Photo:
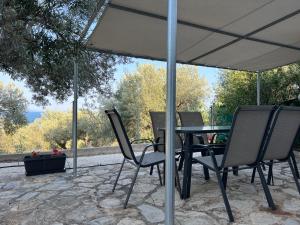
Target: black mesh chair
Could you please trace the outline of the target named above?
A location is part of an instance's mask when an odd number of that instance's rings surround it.
[[[161,152],[165,152],[165,135],[164,130],[159,129],[161,128],[165,128],[166,121],[165,117],[166,113],[164,112],[154,112],[150,111],[149,113],[150,115],[152,126],[153,134],[154,138],[154,142],[158,144],[156,150]],[[181,136],[180,137],[177,133],[176,135],[175,140],[175,154],[179,156],[180,164],[181,166],[182,162],[181,164],[183,158],[182,154],[183,142]]]
[[[161,128],[165,128],[166,116],[165,118],[166,113],[164,112],[151,112],[153,111],[149,112],[151,120],[153,132],[154,139],[155,147],[155,151],[164,152],[165,152],[165,135],[164,130],[159,129]],[[180,169],[182,162],[183,164],[183,153],[182,149],[183,147],[183,143],[182,139],[180,135],[176,134],[175,139],[175,153],[177,162],[179,159],[180,163],[179,162],[179,167]],[[175,178],[175,182],[178,192],[181,193],[181,189],[179,175],[178,173],[179,169],[178,170],[177,165],[175,162],[175,173],[176,177]],[[152,173],[153,167],[152,165],[150,172],[151,175]],[[165,182],[165,173],[164,175],[164,184]]]
[[[178,112],[179,118],[180,118],[181,126],[189,127],[192,126],[204,126],[204,122],[202,116],[200,112]],[[193,138],[193,143],[196,144],[209,144],[207,134],[203,134],[201,135],[195,135]]]
[[[226,193],[227,176],[222,179],[221,177],[221,173],[227,172],[229,167],[235,167],[239,166],[239,169],[247,169],[256,167],[259,173],[261,181],[269,207],[275,210],[275,206],[263,174],[259,158],[260,153],[263,149],[268,132],[269,126],[275,107],[271,106],[244,106],[237,109],[234,116],[232,128],[230,132],[228,141],[225,150],[224,155],[215,155],[213,150],[208,145],[207,148],[210,152],[210,156],[195,158],[198,162],[216,173],[217,179],[219,184],[226,209],[229,219],[232,223],[234,219]]]
[[[225,146],[225,144],[215,144],[211,142],[209,143],[208,139],[207,134],[203,134],[199,135],[198,134],[193,136],[194,152],[201,152],[202,157],[203,156],[208,156],[209,154],[207,150],[208,149],[203,149],[201,145],[203,144],[207,145],[208,144],[210,145],[210,149],[213,149],[215,155],[224,154]],[[179,118],[180,116],[181,125],[186,127],[195,126],[204,126],[204,122],[202,116],[200,112],[178,112]],[[205,179],[208,180],[209,178],[209,174],[208,170],[205,167],[204,170]],[[238,168],[234,168],[233,173],[238,176]],[[214,134],[212,138],[213,141],[216,134]],[[198,144],[200,144],[198,149],[197,146]]]
[[[125,129],[121,120],[120,116],[114,108],[113,110],[107,110],[105,111],[110,121],[116,137],[120,148],[124,158],[112,190],[114,192],[116,186],[121,173],[125,162],[128,162],[135,166],[136,168],[135,174],[133,179],[124,204],[124,208],[126,208],[138,174],[140,167],[146,167],[157,166],[160,183],[162,186],[162,180],[161,178],[159,164],[165,163],[165,153],[157,151],[155,152],[146,153],[146,151],[152,147],[153,148],[158,144],[151,144],[145,147],[141,155],[137,156],[135,154],[132,147],[132,143],[129,140]]]
[[[297,189],[300,195],[300,185],[298,180],[297,167],[295,166],[296,162],[292,162],[295,158],[293,151],[293,147],[298,135],[300,128],[300,107],[284,106],[280,106],[274,116],[273,122],[271,126],[270,133],[266,143],[266,148],[262,154],[261,159],[262,164],[270,165],[268,177],[268,181],[270,181],[272,174],[272,168],[274,163],[281,163],[288,162],[290,168],[294,179],[296,184]]]

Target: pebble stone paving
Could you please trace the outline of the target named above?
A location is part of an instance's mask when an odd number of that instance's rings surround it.
[[[165,188],[160,186],[156,170],[151,177],[148,169],[141,169],[127,209],[123,209],[123,203],[135,169],[130,165],[125,166],[118,185],[114,194],[111,190],[120,164],[79,169],[76,179],[72,175],[72,170],[63,173],[25,177],[23,167],[0,169],[0,224],[7,225],[108,225],[143,225],[164,224],[164,194]],[[275,185],[270,187],[273,198],[278,209],[274,211],[268,209],[266,200],[258,176],[254,184],[250,184],[251,170],[240,171],[238,176],[229,175],[227,193],[235,218],[235,224],[291,225],[300,225],[300,197],[287,164],[275,165],[274,172]],[[191,198],[187,200],[181,200],[176,192],[175,212],[177,225],[210,225],[229,224],[222,198],[213,173],[209,181],[204,181],[202,169],[199,165],[193,165],[193,172]],[[95,161],[95,157],[84,157],[87,165],[91,161]],[[118,163],[121,159],[119,155],[110,157],[115,158]],[[300,161],[299,155],[297,160]]]

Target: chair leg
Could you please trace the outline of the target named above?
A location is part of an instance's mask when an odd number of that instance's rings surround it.
[[[124,209],[126,209],[131,193],[133,189],[133,187],[135,183],[140,167],[140,165],[138,165],[133,179],[129,190],[127,194],[127,195],[124,205]]]
[[[183,167],[184,158],[182,154],[180,157],[180,159],[178,169],[178,171],[181,171]]]
[[[299,182],[297,178],[297,175],[293,166],[293,164],[291,158],[289,158],[288,161],[289,165],[291,170],[296,184],[299,194],[300,194],[300,186]]]
[[[177,190],[179,193],[180,196],[181,194],[181,187],[179,175],[177,165],[175,161],[175,182],[177,189]]]
[[[228,168],[224,168],[223,171],[222,180],[225,191],[226,190],[227,184],[228,172]]]
[[[294,153],[292,151],[291,156],[291,157],[294,167],[297,178],[300,179],[299,169],[298,168]]]
[[[150,169],[150,175],[154,174],[153,173],[153,166],[151,166]]]
[[[165,185],[165,180],[166,174],[165,167],[165,163],[163,163],[163,185]]]
[[[273,172],[273,160],[270,161],[270,162],[268,174],[267,183],[269,186],[271,183],[272,180],[272,185],[274,185]]]
[[[234,218],[232,212],[228,199],[226,193],[222,180],[221,176],[219,171],[216,171],[216,173],[218,181],[219,186],[221,190],[222,195],[226,209],[229,219],[230,222],[234,222]]]
[[[253,170],[251,179],[251,183],[254,183],[255,175],[256,171],[256,167],[254,167]]]
[[[159,164],[157,164],[158,175],[159,177],[160,185],[163,186],[161,175],[160,171]]]
[[[238,168],[240,167],[237,166],[232,168],[233,170],[233,174],[236,176],[238,176]]]
[[[125,158],[124,158],[119,171],[116,179],[113,187],[112,192],[114,192],[116,186],[119,178],[122,170],[125,163]]]
[[[271,209],[274,210],[276,209],[276,207],[274,203],[269,189],[264,176],[262,169],[260,165],[257,165],[257,170],[259,174],[260,178],[263,188],[268,204]]]

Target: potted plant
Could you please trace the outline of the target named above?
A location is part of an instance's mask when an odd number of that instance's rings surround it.
[[[38,152],[34,151],[29,155],[24,157],[24,164],[27,177],[28,176],[43,174],[61,172],[65,172],[65,167],[66,155],[60,150],[56,148],[54,148],[51,154],[41,154]]]

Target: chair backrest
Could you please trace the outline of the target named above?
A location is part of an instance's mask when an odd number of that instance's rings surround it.
[[[133,160],[136,162],[136,160],[132,147],[125,129],[120,116],[116,109],[111,109],[113,110],[105,110],[105,112],[108,117],[110,121],[116,137],[120,148],[122,153],[125,158]]]
[[[221,167],[227,167],[254,164],[259,160],[259,155],[264,145],[269,128],[271,119],[276,106],[242,106],[237,109],[234,115],[232,127],[230,132],[228,141],[226,145],[223,161]]]
[[[200,112],[178,112],[181,123],[181,126],[189,127],[192,126],[204,126],[204,124],[202,116]],[[201,135],[203,139],[204,143],[204,144],[208,144],[208,139],[206,134],[202,134],[204,135]],[[194,144],[195,142],[197,140],[194,140]]]
[[[164,112],[151,112],[151,111],[149,112],[152,124],[153,133],[155,141],[156,142],[160,144],[164,144],[165,143],[164,136],[164,131],[158,129],[163,128],[165,128],[166,124],[166,113]],[[177,149],[181,149],[182,147],[182,142],[181,138],[177,135],[176,134],[175,143],[175,148]],[[161,151],[165,151],[165,146],[158,146],[158,150]]]
[[[300,107],[286,106],[280,106],[275,114],[273,122],[271,126],[270,134],[268,138],[262,159],[265,160],[283,160],[287,158],[292,150],[292,148],[300,128]]]

